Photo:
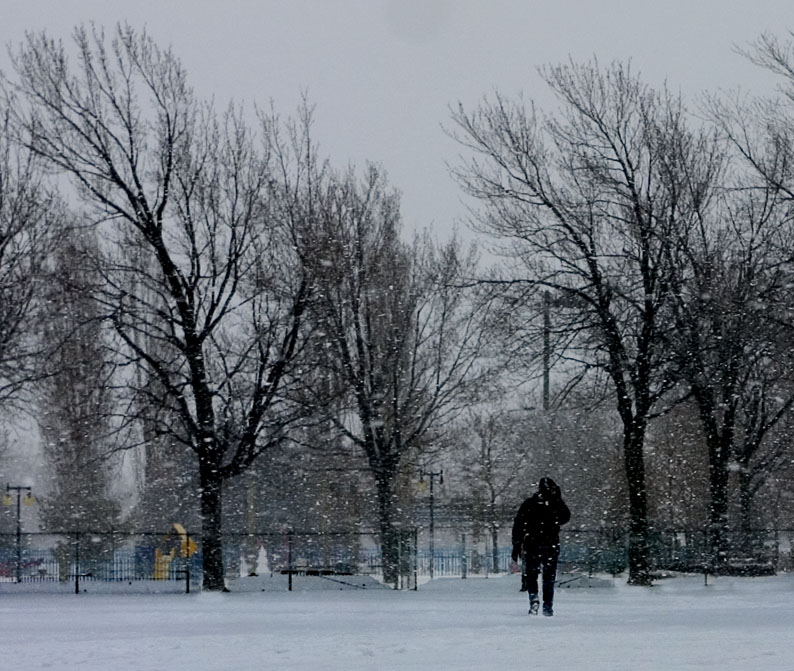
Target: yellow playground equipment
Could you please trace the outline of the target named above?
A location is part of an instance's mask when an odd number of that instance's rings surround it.
[[[153,578],[156,580],[165,580],[169,578],[169,574],[171,562],[178,556],[184,558],[188,558],[195,554],[198,548],[196,543],[188,534],[182,525],[174,522],[173,527],[174,531],[163,537],[163,547],[157,547],[155,550]]]

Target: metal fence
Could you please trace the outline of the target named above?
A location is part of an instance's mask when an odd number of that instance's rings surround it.
[[[302,532],[293,530],[232,534],[224,534],[224,562],[227,574],[234,577],[255,574],[281,572],[356,574],[378,574],[381,570],[381,563],[378,536],[375,532],[355,531]]]
[[[163,532],[132,533],[122,532],[93,532],[0,534],[0,591],[19,590],[25,588],[41,591],[82,591],[99,588],[132,591],[188,591],[200,585],[202,574],[202,558],[200,537],[185,530],[171,530]],[[225,573],[229,579],[262,574],[347,575],[359,574],[380,575],[381,558],[376,534],[369,532],[298,533],[286,530],[251,534],[225,534],[223,540]],[[405,546],[406,556],[412,556],[413,548]]]
[[[202,565],[200,538],[187,531],[172,530],[159,533],[46,533],[0,534],[0,590],[79,591],[89,589],[128,591],[189,591],[200,586]],[[225,572],[229,579],[258,575],[368,575],[382,581],[382,565],[378,534],[368,531],[318,533],[283,530],[243,534],[226,534],[223,539]],[[506,573],[516,569],[511,560],[511,543],[506,529],[496,537],[454,528],[437,528],[431,540],[427,528],[415,528],[400,533],[399,576],[394,588],[415,588],[422,579],[433,577],[463,577]],[[603,573],[618,574],[626,570],[628,536],[622,529],[612,528],[593,529],[566,529],[561,535],[560,565],[563,570],[593,574]],[[746,535],[727,538],[728,554],[720,566],[720,572],[753,575],[791,570],[793,530],[754,530],[750,539]],[[714,568],[705,530],[656,530],[650,535],[652,571],[713,572]]]
[[[716,566],[706,530],[657,529],[651,532],[649,542],[651,570],[657,572],[715,572],[738,575],[761,575],[794,569],[794,530],[780,530],[758,529],[742,534],[731,532],[727,534],[725,545],[726,554]],[[492,534],[474,534],[459,527],[443,527],[438,529],[432,554],[428,549],[431,545],[426,530],[420,531],[417,555],[418,575],[449,576],[485,575],[516,570],[511,561],[511,541],[508,529],[499,532],[495,546]],[[563,570],[593,575],[599,573],[617,575],[627,570],[628,534],[624,529],[613,527],[594,529],[563,529],[560,538],[560,565]]]
[[[157,533],[104,533],[74,532],[57,534],[40,533],[0,534],[0,589],[13,585],[26,585],[39,591],[80,591],[90,585],[120,585],[142,587],[144,583],[151,583],[151,591],[190,591],[191,585],[197,585],[201,575],[201,560],[197,544],[188,537],[182,537],[175,532]],[[192,553],[186,550],[187,546],[193,548]]]

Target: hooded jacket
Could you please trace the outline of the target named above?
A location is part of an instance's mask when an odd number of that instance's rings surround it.
[[[550,547],[559,545],[559,533],[560,527],[568,522],[571,516],[570,510],[562,499],[560,489],[551,478],[541,478],[538,491],[522,503],[516,515],[512,530],[512,538],[514,553],[521,548],[525,551],[540,547]]]

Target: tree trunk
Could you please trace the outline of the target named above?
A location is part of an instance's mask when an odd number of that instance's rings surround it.
[[[647,513],[647,497],[643,451],[644,439],[644,431],[639,428],[630,430],[624,441],[624,458],[629,498],[629,543],[628,548],[629,584],[644,586],[652,584],[649,566],[649,546],[648,542],[649,528]]]
[[[381,556],[383,577],[384,583],[397,585],[399,580],[401,551],[400,543],[401,539],[399,530],[394,527],[394,501],[391,482],[379,478],[377,484],[379,507],[379,521],[381,548]]]
[[[716,431],[708,431],[705,438],[710,441],[709,450],[709,488],[711,496],[711,502],[709,508],[709,548],[711,567],[711,571],[718,571],[728,560],[728,447],[731,441],[724,437],[727,430],[723,430],[723,437]]]
[[[219,469],[212,464],[202,459],[200,467],[201,503],[202,527],[203,589],[209,591],[225,591],[224,571],[222,547],[222,528],[221,524],[222,516],[222,480]]]
[[[709,468],[711,499],[709,514],[709,538],[710,558],[712,569],[717,571],[727,562],[729,553],[728,542],[728,479],[727,465],[722,458],[716,458]]]
[[[746,467],[739,472],[739,493],[740,515],[740,540],[742,551],[745,557],[751,557],[757,549],[756,536],[753,531],[752,524],[752,505],[753,501],[752,482],[752,476]]]

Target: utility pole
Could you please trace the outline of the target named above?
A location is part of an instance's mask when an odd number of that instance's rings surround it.
[[[550,374],[551,356],[550,333],[551,328],[550,309],[550,295],[548,291],[544,291],[543,296],[543,408],[545,412],[548,412],[550,404]]]
[[[21,495],[22,491],[26,491],[26,504],[33,504],[33,499],[30,486],[23,486],[11,485],[7,483],[6,492],[7,490],[7,497],[10,497],[10,492],[16,492],[16,568],[15,575],[17,584],[21,582]]]
[[[436,477],[439,478],[439,484],[443,484],[443,469],[436,472],[423,470],[420,471],[420,479],[424,479],[424,476],[428,476],[429,480],[430,502],[430,506],[429,510],[430,514],[430,578],[434,578],[434,481]]]

